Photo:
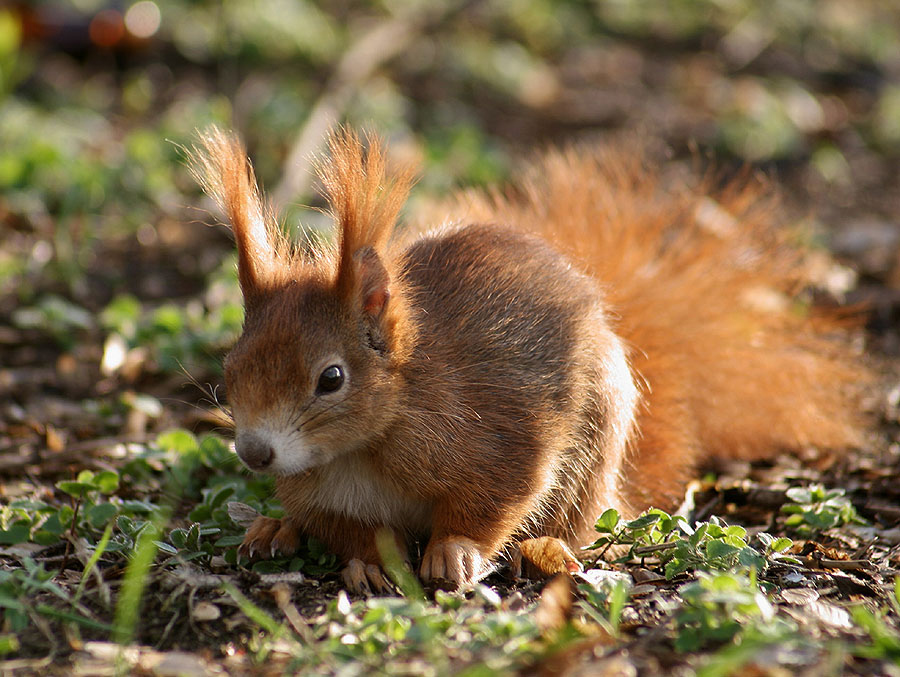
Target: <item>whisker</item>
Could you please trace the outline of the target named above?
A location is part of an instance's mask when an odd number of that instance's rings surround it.
[[[298,430],[305,428],[308,430],[313,430],[316,428],[309,428],[310,423],[315,422],[317,418],[325,414],[332,409],[350,400],[354,397],[366,393],[376,385],[373,383],[366,386],[358,388],[352,391],[340,401],[336,402],[321,410],[316,412],[305,421],[299,422],[296,427]]]
[[[307,405],[300,408],[296,413],[292,413],[289,421],[288,422],[288,427],[292,427],[296,425],[300,418],[308,411],[315,401],[316,400],[311,400]]]
[[[200,401],[206,401],[221,413],[228,419],[233,421],[233,417],[229,409],[219,401],[217,394],[219,385],[213,386],[208,383],[204,385],[199,382],[187,369],[179,359],[178,364],[181,371],[188,380],[188,383],[202,392],[207,397]]]

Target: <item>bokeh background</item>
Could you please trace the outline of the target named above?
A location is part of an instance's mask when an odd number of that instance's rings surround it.
[[[386,0],[382,2],[287,0],[144,0],[132,2],[34,0],[0,7],[0,447],[25,455],[121,435],[137,438],[176,423],[190,427],[210,423],[206,409],[189,406],[203,398],[201,385],[219,383],[221,355],[240,328],[241,310],[229,233],[217,221],[185,167],[185,152],[198,128],[213,123],[239,130],[247,142],[260,178],[282,209],[287,228],[316,227],[324,217],[299,206],[318,203],[308,165],[328,127],[338,121],[377,130],[423,169],[414,200],[443,195],[457,186],[503,181],[519,157],[549,144],[617,136],[631,129],[661,141],[674,162],[696,163],[698,156],[728,170],[750,163],[781,185],[787,219],[809,221],[818,245],[829,247],[848,268],[837,286],[850,302],[865,301],[872,307],[869,336],[871,348],[890,357],[900,353],[897,325],[900,297],[900,4],[881,0],[677,0]]]

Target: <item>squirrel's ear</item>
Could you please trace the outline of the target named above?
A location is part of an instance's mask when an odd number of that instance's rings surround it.
[[[277,255],[268,223],[271,218],[259,191],[253,170],[242,145],[237,138],[212,126],[201,134],[201,146],[192,150],[190,166],[194,175],[227,216],[232,225],[238,252],[238,275],[246,305],[267,285],[277,267]]]
[[[379,319],[383,314],[390,298],[390,280],[389,275],[380,257],[374,248],[366,246],[359,249],[353,255],[356,276],[355,293],[355,299],[362,311],[372,319]]]

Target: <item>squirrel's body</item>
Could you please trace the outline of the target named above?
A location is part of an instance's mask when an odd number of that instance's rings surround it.
[[[335,539],[323,526],[322,513],[340,514],[370,528],[387,526],[419,536],[431,533],[437,512],[451,533],[467,528],[469,537],[488,546],[484,555],[493,555],[514,532],[582,538],[592,530],[598,508],[624,508],[618,491],[626,444],[632,428],[637,395],[622,346],[607,325],[602,297],[595,281],[576,272],[565,259],[535,238],[499,226],[471,226],[426,236],[401,254],[399,269],[406,295],[413,300],[417,333],[411,356],[396,372],[403,385],[395,413],[382,433],[335,463],[313,468],[308,475],[277,478],[278,498],[302,530],[334,543]],[[518,261],[515,275],[505,275],[510,260]],[[337,544],[338,554],[350,556]]]
[[[523,182],[516,197],[469,195],[447,213],[454,224],[409,237],[405,245],[387,243],[404,197],[407,178],[388,179],[379,147],[366,151],[351,133],[332,139],[330,161],[321,170],[339,227],[340,247],[306,256],[293,252],[271,229],[239,145],[219,132],[210,133],[197,172],[234,223],[247,316],[243,335],[226,361],[226,381],[235,419],[237,452],[253,470],[274,472],[285,519],[259,519],[247,533],[244,550],[290,550],[301,531],[324,540],[348,565],[348,580],[357,587],[380,583],[375,533],[387,528],[402,545],[409,536],[428,537],[420,574],[463,582],[476,578],[489,560],[514,539],[552,535],[575,547],[589,543],[597,516],[611,506],[627,516],[652,505],[672,508],[696,464],[715,455],[752,458],[807,444],[841,448],[856,441],[857,429],[846,391],[855,376],[852,357],[822,335],[834,324],[803,317],[784,306],[800,276],[795,251],[779,242],[755,189],[730,187],[714,198],[702,191],[660,187],[640,164],[622,156],[550,153]]]

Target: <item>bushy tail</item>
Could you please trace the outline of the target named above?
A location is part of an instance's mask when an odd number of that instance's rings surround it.
[[[843,341],[834,340],[843,323],[837,315],[802,304],[795,295],[806,284],[802,252],[788,242],[789,233],[777,227],[775,202],[760,182],[742,178],[716,190],[712,181],[665,177],[650,169],[639,149],[619,147],[589,151],[573,149],[546,154],[506,192],[468,193],[459,202],[457,215],[461,220],[505,222],[539,233],[584,266],[606,289],[617,332],[631,345],[631,362],[645,394],[628,486],[633,507],[639,510],[651,504],[671,508],[680,498],[684,483],[699,463],[712,457],[756,458],[807,446],[838,448],[859,444],[861,427],[853,397],[866,373]]]

